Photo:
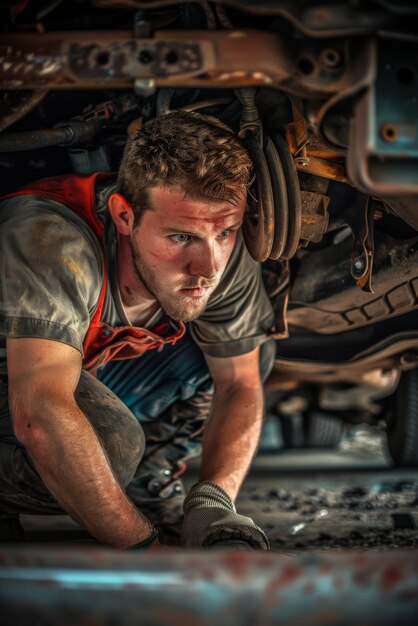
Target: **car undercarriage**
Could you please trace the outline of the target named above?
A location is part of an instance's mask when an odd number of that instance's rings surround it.
[[[0,146],[1,194],[8,193],[35,179],[68,172],[116,171],[127,136],[149,119],[179,109],[199,111],[217,116],[231,126],[245,142],[253,160],[256,175],[244,224],[245,241],[254,259],[263,263],[265,282],[276,313],[277,360],[267,388],[273,393],[277,415],[289,425],[280,407],[291,401],[303,407],[305,429],[316,431],[316,438],[306,436],[307,445],[326,445],[339,440],[325,435],[335,420],[386,424],[393,461],[400,465],[418,465],[418,412],[403,396],[415,397],[418,380],[418,273],[416,261],[418,246],[418,136],[416,114],[418,83],[416,55],[418,11],[413,2],[378,0],[366,2],[249,2],[242,0],[203,2],[81,0],[77,2],[4,2],[0,43]],[[395,420],[395,405],[403,405]]]

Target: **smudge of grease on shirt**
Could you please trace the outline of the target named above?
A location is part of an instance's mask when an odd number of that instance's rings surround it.
[[[61,254],[60,258],[74,273],[79,274],[80,270],[76,263],[69,257],[62,255]]]

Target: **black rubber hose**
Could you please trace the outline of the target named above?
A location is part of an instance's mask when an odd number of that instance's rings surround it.
[[[25,132],[0,134],[0,152],[17,152],[37,149],[50,146],[69,146],[86,143],[99,131],[102,125],[102,121],[94,119],[87,121],[71,121],[56,128]]]

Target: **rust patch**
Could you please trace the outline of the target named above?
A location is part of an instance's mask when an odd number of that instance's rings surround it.
[[[233,577],[241,581],[249,580],[251,575],[248,565],[248,559],[246,558],[247,552],[233,551],[231,552],[226,552],[223,561],[225,566]]]
[[[386,592],[390,591],[400,582],[404,579],[404,575],[400,568],[396,566],[392,565],[384,569],[381,576],[380,581],[379,587],[382,592]]]
[[[274,581],[274,586],[279,588],[280,587],[288,586],[290,585],[301,576],[303,572],[301,567],[297,565],[291,564],[286,564],[280,573]]]

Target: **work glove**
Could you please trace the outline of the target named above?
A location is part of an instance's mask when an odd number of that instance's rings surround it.
[[[208,481],[202,481],[193,486],[183,505],[184,517],[181,534],[181,540],[183,545],[188,548],[212,548],[225,547],[238,550],[269,550],[269,542],[264,532],[255,524],[251,518],[237,514],[232,500],[224,490],[215,484]]]

